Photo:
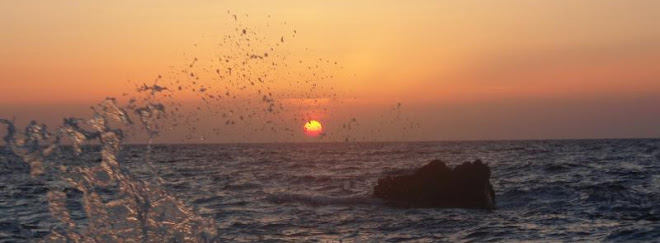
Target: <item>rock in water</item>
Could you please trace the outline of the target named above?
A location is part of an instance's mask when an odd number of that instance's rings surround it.
[[[373,197],[384,199],[392,206],[409,207],[467,208],[482,209],[493,209],[495,204],[495,194],[492,186],[489,181],[491,173],[490,168],[479,160],[472,162],[466,162],[456,167],[452,170],[443,162],[439,160],[434,160],[418,169],[413,174],[398,176],[389,176],[378,180],[378,184],[374,188]]]

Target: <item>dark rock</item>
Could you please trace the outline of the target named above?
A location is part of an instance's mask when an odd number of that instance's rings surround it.
[[[493,209],[495,204],[495,194],[492,186],[489,181],[491,173],[490,168],[479,160],[472,162],[466,162],[456,167],[452,170],[443,162],[439,160],[434,160],[420,168],[410,175],[390,176],[379,179],[372,196],[386,200],[389,205],[401,207],[425,207]]]

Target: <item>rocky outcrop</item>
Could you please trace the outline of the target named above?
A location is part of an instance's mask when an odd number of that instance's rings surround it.
[[[443,162],[439,160],[434,160],[420,168],[410,175],[390,176],[379,179],[377,184],[374,188],[373,196],[385,200],[389,205],[401,207],[427,207],[452,208],[494,209],[495,201],[495,194],[492,186],[489,181],[491,173],[490,168],[479,160],[472,162],[466,162],[456,167],[452,170]]]

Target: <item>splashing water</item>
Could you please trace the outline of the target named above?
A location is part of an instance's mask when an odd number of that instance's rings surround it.
[[[244,138],[253,133],[273,132],[271,139],[275,141],[284,135],[292,137],[300,122],[308,120],[328,111],[328,105],[322,100],[339,100],[338,90],[323,83],[334,78],[332,74],[337,68],[337,62],[319,58],[311,62],[291,58],[285,50],[278,49],[295,36],[297,32],[271,40],[257,35],[257,27],[242,26],[237,15],[229,13],[237,23],[236,34],[222,36],[220,46],[222,53],[208,58],[195,58],[181,69],[174,69],[165,76],[159,75],[151,85],[144,84],[136,85],[135,93],[124,93],[129,99],[124,107],[114,98],[107,98],[93,108],[91,118],[66,117],[58,128],[50,131],[46,125],[32,120],[21,133],[12,121],[0,118],[0,124],[6,126],[5,149],[29,167],[31,177],[44,183],[48,190],[46,197],[51,215],[60,222],[43,240],[53,242],[217,242],[219,233],[214,220],[202,217],[164,189],[159,178],[140,180],[123,168],[117,158],[123,143],[128,137],[137,136],[136,130],[143,129],[148,139],[145,165],[153,171],[150,157],[152,141],[164,130],[173,130],[180,126],[189,134],[184,141],[206,133],[199,130],[201,120],[222,120],[223,127],[215,127],[213,131],[216,135],[227,134],[237,126],[243,126],[242,134]],[[336,134],[322,134],[321,138],[333,137],[349,141],[349,134],[360,124],[356,118],[350,118]],[[178,95],[184,96],[191,94],[202,102],[187,111]],[[67,206],[72,200],[82,205],[82,213]],[[399,120],[399,105],[396,113]]]
[[[117,159],[123,136],[122,130],[109,126],[112,121],[127,125],[131,125],[131,119],[127,112],[117,106],[114,99],[107,99],[96,108],[91,119],[66,118],[62,126],[51,134],[45,127],[33,121],[26,128],[22,139],[18,136],[14,124],[7,120],[0,120],[7,128],[7,134],[4,139],[8,149],[29,165],[33,177],[57,177],[56,182],[49,183],[47,196],[50,213],[63,224],[59,227],[54,228],[45,240],[55,242],[115,242],[119,241],[128,242],[212,242],[217,234],[213,220],[200,217],[156,183],[147,183],[136,179],[121,167]],[[48,159],[54,153],[66,153],[66,145],[61,141],[72,140],[73,156],[82,159],[83,145],[96,143],[100,148],[100,161],[88,161],[78,164]],[[83,224],[71,218],[72,212],[66,207],[67,195],[65,191],[72,188],[82,193],[81,203],[83,207],[86,220]],[[149,105],[135,109],[142,123],[152,134],[156,134],[154,123],[159,118],[158,114],[164,111],[163,106]],[[81,128],[85,124],[92,129]],[[68,182],[64,186],[61,182]]]

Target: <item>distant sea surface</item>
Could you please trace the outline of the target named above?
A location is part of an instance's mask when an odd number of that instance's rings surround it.
[[[204,216],[214,218],[223,242],[405,242],[516,241],[642,241],[660,242],[660,140],[644,139],[615,140],[501,141],[467,142],[365,143],[240,144],[196,145],[155,145],[148,154],[145,145],[125,145],[119,156],[119,161],[131,174],[145,181],[162,178],[162,186]],[[434,159],[440,159],[452,166],[477,159],[487,162],[492,168],[491,182],[496,192],[496,207],[495,211],[456,209],[408,209],[387,207],[382,201],[369,197],[379,177],[408,173]],[[4,148],[0,152],[0,242],[35,241],[46,236],[57,220],[50,215],[44,184],[34,178]],[[79,210],[80,204],[71,203],[68,207]],[[84,221],[84,216],[73,214],[75,220]],[[154,168],[146,166],[145,160],[153,161]]]

